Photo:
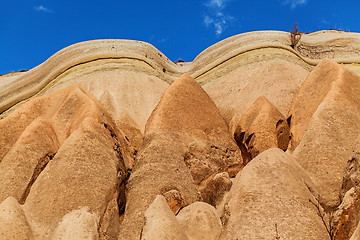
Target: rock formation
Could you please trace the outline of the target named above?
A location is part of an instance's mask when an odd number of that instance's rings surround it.
[[[96,239],[147,240],[158,239],[217,240],[240,239],[360,239],[360,176],[359,172],[360,130],[360,59],[358,55],[360,47],[360,34],[335,31],[324,31],[302,35],[297,45],[292,47],[289,33],[273,31],[260,31],[233,36],[206,49],[191,62],[172,62],[150,44],[132,40],[95,40],[76,44],[59,51],[42,64],[26,72],[0,75],[0,239]]]
[[[301,139],[300,144],[295,149],[293,155],[295,159],[299,162],[318,185],[321,197],[321,202],[330,208],[335,207],[340,204],[339,193],[342,182],[342,175],[345,168],[346,164],[352,153],[354,145],[360,133],[360,78],[354,73],[344,67],[329,60],[325,59],[318,65],[304,82],[300,88],[299,93],[294,99],[293,105],[290,109],[290,113],[292,117],[290,125],[296,129],[293,133],[295,142]],[[303,133],[301,138],[297,130],[297,125],[301,125],[300,129],[306,129]],[[305,90],[311,86],[315,90]],[[302,120],[299,116],[304,116]]]
[[[234,137],[238,145],[242,152],[242,156],[247,164],[251,159],[255,157],[260,153],[270,148],[277,147],[283,150],[287,150],[288,144],[290,140],[290,133],[288,124],[285,118],[264,96],[258,98],[244,114],[238,123],[232,122],[232,126],[235,128],[234,133]]]

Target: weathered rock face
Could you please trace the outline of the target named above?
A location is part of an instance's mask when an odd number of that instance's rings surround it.
[[[260,153],[270,148],[277,147],[285,151],[287,149],[290,137],[289,127],[285,118],[264,96],[258,98],[244,114],[237,124],[233,118],[231,124],[233,128],[234,137],[242,153],[243,158],[246,164],[253,158],[257,156]]]
[[[341,204],[333,211],[332,215],[332,219],[333,233],[334,239],[349,239],[353,235],[358,224],[360,220],[360,160],[360,137],[354,144],[355,151],[347,163],[347,165],[344,171],[343,178],[342,187],[340,193]]]
[[[312,189],[312,184],[310,179],[306,175],[304,171],[292,157],[288,154],[279,149],[272,148],[262,153],[252,160],[236,177],[233,185],[225,202],[223,215],[228,216],[223,220],[225,225],[220,239],[275,239],[280,237],[280,239],[328,239],[328,234],[325,227],[322,222],[321,218],[317,215],[315,207],[308,200],[315,201],[313,196],[309,189]]]
[[[264,96],[279,110],[281,114],[286,115],[293,98],[301,84],[309,73],[309,69],[305,66],[294,61],[287,61],[287,57],[277,57],[277,52],[261,52],[262,56],[273,55],[268,61],[260,57],[253,60],[251,54],[243,54],[248,56],[242,56],[247,60],[242,60],[240,56],[234,57],[233,62],[237,60],[245,64],[239,67],[229,61],[223,64],[225,69],[228,64],[227,69],[217,70],[223,74],[214,73],[213,80],[205,84],[204,88],[209,95],[217,105],[226,122],[230,124],[230,121],[234,118],[235,123],[239,122],[246,111],[259,97]],[[248,59],[252,59],[253,62],[248,66]]]
[[[189,239],[185,234],[182,227],[169,207],[164,196],[158,195],[155,199],[153,203],[150,205],[145,214],[145,223],[141,235],[141,240],[154,239],[172,240],[170,239],[178,240],[187,240]]]
[[[0,124],[4,130],[4,135],[2,135],[1,150],[2,160],[0,164],[1,178],[0,191],[2,200],[12,195],[24,205],[24,210],[32,223],[34,236],[38,239],[49,239],[60,221],[68,213],[82,207],[87,207],[98,216],[97,224],[101,225],[108,203],[114,198],[117,202],[117,218],[119,218],[119,207],[125,207],[124,188],[124,183],[126,172],[124,160],[129,161],[131,155],[126,140],[116,128],[111,119],[96,100],[76,86],[30,101],[11,116],[1,121]]]
[[[291,115],[291,131],[293,135],[291,143],[291,150],[294,150],[298,145],[305,131],[308,127],[310,121],[313,115],[329,92],[332,90],[333,82],[340,81],[340,76],[342,69],[339,65],[329,59],[323,59],[316,67],[308,76],[301,86],[296,94],[292,103],[289,111],[289,115]]]
[[[29,240],[33,240],[34,238],[31,228],[29,224],[22,208],[14,197],[9,197],[0,204],[0,239],[18,240],[23,239]]]
[[[335,210],[332,215],[331,221],[333,229],[333,239],[349,239],[355,231],[360,219],[360,199],[359,192],[354,188],[352,188],[348,191],[347,191],[342,200],[342,202]]]
[[[125,216],[120,237],[124,239],[137,238],[140,234],[141,226],[143,222],[143,215],[155,196],[174,190],[178,191],[184,198],[184,206],[201,199],[201,193],[205,194],[208,181],[212,180],[217,173],[226,171],[233,177],[242,166],[242,161],[239,150],[231,137],[227,126],[217,109],[215,105],[201,87],[188,75],[183,75],[167,89],[149,119],[146,128],[143,147],[136,158],[132,174],[129,180],[128,201],[125,211]],[[211,196],[210,200],[217,197],[215,192],[210,194],[206,191],[207,196]]]
[[[355,74],[343,67],[328,60],[324,60],[312,73],[305,81],[303,86],[298,90],[301,92],[315,84],[319,90],[306,92],[303,95],[307,96],[308,101],[301,101],[299,112],[303,109],[304,117],[303,124],[307,125],[306,130],[301,137],[301,141],[293,153],[294,158],[301,164],[318,186],[321,202],[326,209],[333,208],[340,204],[339,194],[342,183],[342,177],[346,164],[352,153],[353,149],[353,145],[360,133],[360,78]],[[299,125],[298,120],[292,121],[298,117],[294,113],[290,124]],[[318,107],[311,106],[318,103]],[[293,134],[297,136],[297,129]],[[295,103],[292,108],[297,108]],[[315,112],[311,115],[311,109]]]
[[[359,223],[354,233],[350,239],[351,240],[359,240],[360,238],[360,225]]]
[[[200,240],[202,239],[215,240],[219,239],[222,227],[220,219],[218,213],[214,207],[206,203],[202,202],[195,202],[184,208],[181,211],[176,218],[180,224],[183,230],[189,238],[189,240]]]
[[[73,45],[60,51],[38,67],[23,73],[0,75],[0,239],[100,239],[142,240],[157,239],[215,239],[219,240],[254,239],[359,239],[360,201],[359,147],[360,139],[360,81],[359,52],[360,34],[331,31],[324,31],[302,35],[299,43],[292,47],[289,32],[264,31],[243,34],[226,39],[205,50],[192,62],[172,62],[150,44],[127,40],[96,40]]]
[[[99,239],[98,236],[98,224],[97,226],[98,220],[96,214],[90,214],[85,207],[78,210],[76,210],[65,215],[60,223],[56,229],[52,239],[57,240],[75,239],[84,240],[95,240]]]

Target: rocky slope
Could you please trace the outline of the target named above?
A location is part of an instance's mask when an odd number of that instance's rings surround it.
[[[190,239],[360,239],[360,164],[360,34],[334,31],[324,31],[301,35],[300,41],[292,48],[289,33],[272,31],[246,33],[228,38],[206,49],[192,62],[173,63],[150,44],[126,40],[99,40],[79,43],[61,50],[42,64],[26,72],[0,75],[0,239]]]

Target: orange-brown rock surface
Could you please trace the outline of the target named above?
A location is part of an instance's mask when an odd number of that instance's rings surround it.
[[[318,65],[304,82],[299,90],[299,94],[295,97],[290,112],[292,116],[290,125],[295,127],[294,134],[295,144],[299,137],[297,127],[300,125],[299,129],[304,129],[300,142],[293,153],[294,158],[299,162],[318,185],[321,198],[321,202],[329,208],[337,207],[340,203],[339,195],[342,183],[343,172],[354,148],[354,144],[360,134],[360,77],[355,74],[344,67],[330,60],[325,59]],[[305,98],[300,101],[299,98]]]
[[[291,46],[290,33],[274,31],[263,31],[242,34],[225,39],[203,51],[191,62],[173,63],[150,44],[132,40],[95,40],[76,44],[59,51],[42,64],[26,72],[0,75],[0,239],[28,239],[32,240],[55,239],[119,239],[123,240],[184,239],[190,240],[211,239],[218,240],[241,239],[360,239],[360,167],[359,163],[360,129],[360,73],[359,62],[360,34],[335,31],[323,31],[302,35],[297,46]]]
[[[264,96],[258,98],[244,114],[238,123],[232,122],[234,137],[238,145],[242,152],[242,156],[247,164],[251,159],[255,157],[260,153],[270,148],[277,147],[285,151],[291,138],[288,124],[285,118]]]

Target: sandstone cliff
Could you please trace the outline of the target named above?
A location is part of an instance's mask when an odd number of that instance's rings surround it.
[[[292,47],[289,33],[272,31],[246,33],[228,38],[206,49],[191,62],[174,63],[148,43],[126,40],[99,40],[80,43],[68,47],[55,54],[42,64],[26,72],[0,76],[0,239],[141,239],[145,240],[160,239],[358,239],[360,235],[360,164],[360,56],[360,34],[334,31],[324,31],[302,35],[298,44]]]

